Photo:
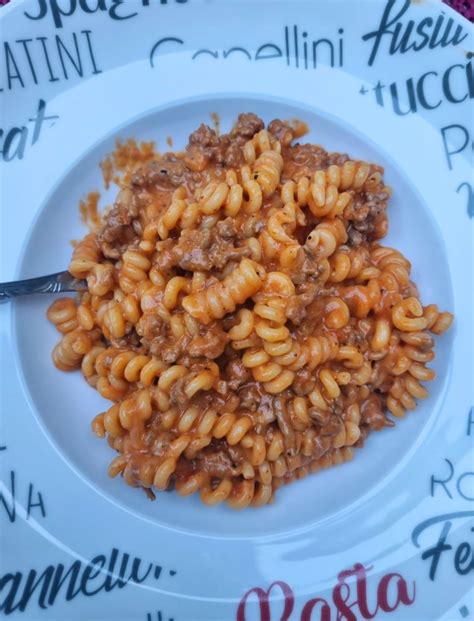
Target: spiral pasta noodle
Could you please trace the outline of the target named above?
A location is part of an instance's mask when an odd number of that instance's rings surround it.
[[[276,140],[270,132],[263,128],[262,130],[254,134],[251,140],[247,141],[243,146],[243,153],[245,161],[250,165],[254,165],[258,157],[265,152],[274,151],[277,153],[281,153],[281,146],[280,142]]]
[[[230,273],[223,281],[215,284],[206,289],[192,293],[183,299],[183,306],[188,313],[203,323],[208,323],[213,319],[220,319],[227,313],[233,312],[237,306],[245,301],[261,288],[265,269],[250,259],[243,259],[237,268]]]
[[[110,403],[92,421],[92,430],[116,452],[108,473],[146,491],[149,497],[169,489],[184,497],[197,493],[205,506],[225,504],[236,510],[271,503],[280,487],[351,459],[355,448],[362,447],[368,434],[392,425],[429,396],[426,383],[436,379],[430,364],[435,356],[435,340],[449,328],[454,316],[432,304],[424,305],[411,278],[411,263],[398,250],[380,244],[387,231],[387,205],[392,191],[384,184],[382,167],[325,151],[321,146],[294,144],[295,127],[277,119],[267,126],[254,114],[242,114],[230,134],[220,135],[203,125],[192,134],[184,152],[140,160],[123,179],[115,204],[103,217],[101,226],[75,245],[69,269],[72,275],[88,285],[76,298],[64,297],[51,304],[46,317],[62,336],[52,353],[54,364],[62,371],[81,370],[85,381]]]
[[[137,298],[133,295],[121,292],[116,299],[105,301],[99,306],[95,314],[95,322],[101,329],[105,336],[108,340],[119,339],[125,336],[139,320],[142,313]]]
[[[72,275],[77,278],[83,278],[89,275],[93,268],[99,263],[101,254],[96,237],[93,233],[91,233],[75,246],[71,262],[70,263],[69,270]]]
[[[264,197],[269,197],[277,189],[280,179],[283,167],[283,160],[280,154],[275,151],[265,151],[257,159],[254,166],[254,175],[263,192]]]

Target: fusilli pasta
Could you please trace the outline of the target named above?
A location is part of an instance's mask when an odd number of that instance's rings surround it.
[[[92,420],[92,429],[118,453],[109,468],[109,474],[151,492],[173,489],[183,497],[197,492],[206,505],[226,504],[235,509],[268,504],[281,486],[352,458],[353,447],[360,447],[370,432],[389,426],[428,395],[424,382],[434,379],[436,373],[426,365],[434,359],[434,336],[447,331],[454,317],[433,304],[424,307],[410,278],[411,264],[398,250],[379,245],[387,230],[386,207],[392,191],[383,183],[383,168],[311,145],[294,144],[295,129],[277,119],[266,127],[257,116],[244,113],[230,133],[219,136],[204,124],[192,135],[184,153],[141,157],[140,166],[130,166],[114,205],[104,216],[102,226],[76,244],[69,269],[73,276],[87,281],[87,289],[75,299],[60,298],[48,309],[48,318],[63,336],[53,351],[54,364],[63,371],[81,370],[87,382],[112,404]]]

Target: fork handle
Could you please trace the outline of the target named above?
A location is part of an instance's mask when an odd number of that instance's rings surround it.
[[[84,287],[84,282],[73,278],[69,272],[65,271],[54,274],[30,279],[4,283],[0,283],[0,304],[7,302],[16,297],[33,294],[44,293],[57,293],[69,291],[77,291]]]

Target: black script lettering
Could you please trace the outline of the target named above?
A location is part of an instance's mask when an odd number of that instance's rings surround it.
[[[39,13],[36,15],[31,15],[27,12],[25,10],[24,15],[30,19],[34,20],[38,20],[43,18],[47,15],[48,7],[47,0],[38,0]]]
[[[31,510],[36,507],[40,508],[42,516],[46,518],[46,512],[43,500],[42,494],[38,491],[36,491],[37,502],[33,502],[33,496],[34,486],[30,483],[28,492],[27,515],[28,520],[31,514]]]
[[[470,135],[468,130],[463,125],[457,124],[453,124],[441,128],[442,141],[449,169],[449,170],[453,170],[453,156],[462,153],[470,143]],[[471,141],[471,149],[474,147],[473,143]]]
[[[77,560],[72,563],[70,568],[64,573],[65,567],[63,564],[58,564],[55,571],[50,590],[48,599],[48,603],[50,606],[54,604],[63,584],[67,583],[66,601],[70,601],[79,593],[79,589],[76,589],[76,583],[82,566],[81,561]]]
[[[5,59],[7,79],[8,81],[8,89],[10,90],[12,87],[13,80],[18,80],[23,89],[25,85],[23,79],[17,64],[13,53],[8,42],[4,42]]]
[[[472,218],[474,217],[474,186],[468,182],[464,182],[459,185],[457,189],[457,194],[466,187],[467,193],[467,205],[466,210],[469,217]],[[471,410],[468,420],[467,435],[470,436],[471,434],[471,429],[474,424],[474,417],[472,407]]]
[[[474,407],[471,407],[468,416],[467,432],[467,436],[471,436],[471,432],[473,427],[474,427]],[[470,201],[472,202],[473,201],[474,193],[474,188],[468,184],[469,186]],[[474,213],[471,213],[471,217],[473,217]],[[459,186],[460,188],[466,184],[462,184],[462,186]],[[459,189],[458,187],[458,191],[459,193]]]
[[[467,93],[462,97],[455,97],[452,91],[450,78],[453,71],[454,70],[459,68],[464,71],[467,70],[465,66],[461,64],[455,64],[448,69],[444,74],[442,83],[443,87],[443,92],[447,100],[452,103],[461,103],[467,99],[469,93]]]
[[[45,115],[46,107],[46,102],[40,98],[38,106],[37,115],[31,119],[29,121],[34,123],[34,127],[32,141],[32,146],[36,143],[40,136],[43,125],[45,121],[55,121],[60,117],[57,115],[51,115],[47,116]]]
[[[23,45],[23,47],[34,83],[38,84],[37,76],[36,73],[28,45],[30,43],[34,41],[31,39],[19,39],[15,42]]]
[[[474,473],[473,471],[463,473],[458,479],[456,486],[459,495],[465,500],[474,501],[474,495],[473,490],[469,494],[467,487],[470,481],[472,489]]]
[[[67,81],[69,77],[67,70],[67,67],[65,63],[65,56],[69,59],[70,64],[72,65],[79,76],[83,78],[83,73],[82,62],[78,46],[76,33],[73,33],[73,38],[75,50],[76,58],[74,58],[72,53],[66,46],[59,35],[56,35],[56,42],[58,53],[62,68],[64,77]]]
[[[132,561],[132,568],[128,577],[123,579],[130,557],[128,554],[121,554],[114,547],[109,559],[104,555],[97,555],[90,562],[84,563],[77,559],[66,569],[65,564],[49,565],[43,570],[32,569],[24,575],[20,572],[7,574],[0,578],[0,591],[3,598],[0,602],[0,609],[7,615],[17,610],[23,611],[36,600],[37,605],[43,609],[54,605],[61,593],[65,601],[71,601],[80,594],[87,597],[92,597],[102,591],[110,592],[114,588],[122,588],[131,583],[142,584],[149,575],[153,567],[151,563],[147,565],[145,571],[140,576],[140,571],[143,561],[135,556]],[[114,569],[120,554],[120,568],[121,576],[113,582],[110,570]]]
[[[406,115],[417,111],[417,105],[414,86],[413,79],[410,78],[406,83],[408,99],[408,103],[409,105],[408,109],[402,110],[400,104],[397,85],[393,82],[390,86],[390,92],[392,100],[393,108],[397,115]]]
[[[105,582],[104,582],[94,589],[89,590],[88,583],[96,578],[101,574],[103,575],[102,571],[106,563],[106,556],[100,555],[93,558],[84,571],[81,579],[80,588],[83,594],[87,596],[92,596],[98,593],[105,588]]]
[[[450,17],[445,24],[444,11],[440,14],[434,23],[432,18],[423,18],[417,25],[415,20],[410,20],[405,24],[400,21],[410,8],[411,0],[405,0],[399,5],[398,0],[387,0],[381,20],[377,29],[362,36],[363,41],[369,41],[373,39],[372,48],[368,62],[369,66],[373,65],[381,46],[382,41],[387,37],[389,41],[388,52],[391,56],[397,53],[403,54],[409,51],[417,52],[427,47],[431,49],[438,47],[456,46],[466,39],[468,34],[461,25],[457,25],[453,33],[454,20]]]
[[[441,105],[442,101],[440,98],[437,103],[433,104],[429,103],[426,98],[425,87],[425,81],[428,76],[433,76],[437,77],[438,73],[435,71],[428,71],[418,78],[416,90],[418,99],[422,107],[426,109],[432,110],[437,108]]]
[[[381,43],[383,38],[386,34],[389,34],[396,39],[395,33],[398,35],[400,28],[400,24],[397,25],[398,30],[390,30],[390,27],[396,24],[401,17],[406,13],[410,5],[410,0],[405,0],[399,11],[395,15],[391,15],[392,10],[395,6],[396,0],[388,0],[380,23],[378,29],[362,36],[363,41],[369,41],[370,39],[374,39],[372,50],[368,62],[369,66],[372,66],[375,60]]]
[[[92,31],[86,30],[80,32],[86,36],[86,37],[91,61],[93,69],[93,74],[97,74],[102,73],[102,70],[97,67],[93,49],[90,36]]]
[[[95,7],[91,7],[89,4],[90,0],[79,0],[79,4],[82,10],[87,13],[91,14],[95,13],[100,10],[101,11],[106,11],[107,9],[105,0],[95,0]]]
[[[459,546],[456,551],[454,559],[454,564],[456,572],[461,575],[466,575],[474,570],[474,554],[470,545],[466,542],[462,542]]]
[[[447,484],[453,478],[454,472],[454,467],[451,461],[445,458],[444,462],[448,463],[449,473],[446,478],[442,479],[436,479],[434,475],[431,476],[431,496],[435,496],[435,490],[438,485],[442,487],[448,497],[452,500],[453,496],[448,488]]]
[[[255,56],[255,60],[266,60],[274,58],[278,58],[284,56],[281,50],[278,46],[274,44],[269,43],[261,46],[258,49]]]
[[[54,82],[59,80],[59,78],[54,75],[51,64],[46,43],[48,38],[44,37],[37,37],[37,39],[41,42],[43,50],[44,55],[46,62],[50,78],[49,79],[50,82]]]
[[[415,528],[412,534],[412,542],[417,548],[421,547],[419,540],[422,533],[428,530],[433,526],[442,524],[441,531],[435,544],[424,551],[421,556],[422,560],[430,560],[429,576],[430,580],[434,581],[436,577],[441,557],[444,553],[453,550],[453,545],[447,541],[451,530],[452,522],[455,520],[474,517],[474,511],[465,511],[436,516],[424,521]],[[462,576],[466,568],[464,565],[468,557],[466,555],[466,544],[471,551],[471,545],[462,543],[457,549],[454,555],[454,569]],[[469,564],[469,571],[474,570],[474,563]],[[459,566],[463,571],[458,571]],[[474,531],[474,527],[469,530]],[[458,551],[461,546],[461,552]]]
[[[165,37],[156,42],[152,48],[150,55],[150,65],[154,68],[154,59],[155,55],[158,51],[161,46],[171,42],[172,43],[176,43],[181,45],[185,44],[183,40],[175,37]]]
[[[121,5],[125,5],[124,0],[112,0],[112,5],[109,11],[110,17],[115,20],[122,20],[129,19],[137,15],[137,12],[125,15],[118,15],[118,9]],[[127,5],[131,5],[128,2]]]
[[[10,522],[12,523],[15,522],[16,516],[15,488],[15,474],[12,470],[10,473],[10,494],[11,500],[8,505],[7,501],[4,496],[4,492],[2,489],[0,492],[0,501],[2,504]],[[4,485],[0,481],[0,485],[6,489]]]

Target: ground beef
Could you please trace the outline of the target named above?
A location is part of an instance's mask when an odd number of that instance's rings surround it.
[[[186,184],[193,172],[186,166],[184,160],[174,154],[168,153],[158,160],[154,160],[147,163],[137,170],[132,177],[132,187],[139,188],[148,188],[153,187],[168,190],[176,188],[181,185]]]
[[[127,246],[141,233],[140,227],[134,226],[135,220],[139,215],[140,206],[138,196],[129,189],[123,189],[119,193],[113,207],[106,216],[104,224],[98,233],[97,240],[102,253],[106,258],[117,259],[121,257],[123,244]]]
[[[125,337],[119,338],[115,338],[111,337],[110,342],[113,347],[119,349],[125,349],[129,350],[132,349],[139,349],[141,344],[139,336],[136,333],[132,327],[127,333]]]
[[[285,151],[284,156],[285,162],[282,177],[284,181],[291,179],[298,179],[304,176],[310,177],[317,170],[327,167],[328,157],[328,153],[320,146],[309,144],[300,144],[288,147]]]
[[[314,301],[318,294],[318,288],[316,284],[310,283],[305,283],[302,285],[303,291],[298,295],[294,296],[289,300],[286,311],[286,316],[291,320],[293,324],[298,325],[306,318],[307,313],[306,308]]]
[[[342,430],[343,422],[341,418],[333,413],[333,415],[329,418],[326,419],[320,430],[321,438],[331,439],[338,435]],[[328,447],[331,446],[331,442],[329,442]]]
[[[317,171],[332,165],[341,165],[350,158],[347,154],[333,153],[329,153],[322,147],[318,145],[308,144],[297,144],[284,149],[284,154],[285,163],[283,171],[282,180],[285,181],[291,179],[298,179],[305,176],[310,177]]]
[[[157,337],[166,336],[166,331],[167,327],[165,323],[157,313],[153,312],[149,312],[142,315],[136,325],[136,330],[137,334],[147,340],[151,340]]]
[[[320,259],[314,256],[308,248],[303,247],[304,252],[302,256],[302,260],[295,266],[291,273],[292,280],[297,285],[303,285],[307,283],[314,283],[318,281],[324,271],[324,266]]]
[[[244,139],[240,142],[245,142],[254,136],[258,132],[262,130],[265,126],[263,120],[253,113],[244,113],[239,115],[237,122],[232,130],[230,135],[232,139]]]
[[[331,152],[333,153],[328,153],[327,158],[327,165],[329,166],[333,165],[342,166],[346,161],[350,159],[349,155],[347,154],[340,153],[336,152]]]
[[[256,383],[253,382],[248,385],[244,385],[239,391],[238,395],[241,402],[242,408],[250,411],[251,412],[255,412],[259,407],[261,402],[262,396],[262,391]]]
[[[184,160],[189,168],[195,171],[200,172],[204,170],[212,160],[218,161],[223,158],[219,156],[221,146],[219,138],[214,130],[202,123],[199,128],[190,135],[189,142],[184,156]]]
[[[209,256],[212,266],[222,270],[230,261],[240,262],[243,257],[249,257],[252,251],[247,247],[235,247],[234,244],[227,241],[216,234],[214,241],[209,251]]]
[[[261,232],[265,226],[265,222],[261,216],[253,214],[247,217],[246,217],[240,228],[239,234],[239,238],[246,239],[257,236]]]
[[[263,121],[253,114],[242,114],[231,133],[219,136],[215,130],[204,124],[191,134],[183,159],[184,162],[189,169],[196,172],[202,172],[210,163],[220,168],[226,167],[236,169],[245,163],[241,147],[249,139],[258,131],[264,127]]]
[[[223,331],[219,326],[215,325],[207,329],[201,334],[193,337],[189,344],[188,351],[191,357],[203,357],[209,359],[215,359],[222,355],[229,338],[226,332]]]
[[[278,426],[283,435],[285,447],[288,455],[294,455],[296,452],[296,436],[294,428],[292,424],[287,405],[287,399],[279,396],[274,398],[273,407],[278,424]]]
[[[235,233],[224,220],[214,229],[208,229],[200,230],[190,229],[182,231],[178,240],[169,239],[157,244],[157,252],[156,265],[162,271],[168,272],[175,266],[187,271],[208,271],[214,268],[223,269],[229,261],[238,261],[250,255],[250,250],[246,247],[237,247],[228,239],[231,239],[230,233]]]
[[[187,383],[189,380],[189,376],[176,380],[171,388],[170,393],[170,400],[172,404],[176,404],[182,406],[187,403],[188,399],[185,390]]]
[[[199,145],[204,149],[211,148],[219,146],[219,138],[215,130],[204,124],[201,124],[199,128],[189,135],[189,146],[194,145]]]
[[[244,384],[250,380],[251,380],[251,373],[249,369],[245,367],[241,359],[242,358],[235,358],[229,362],[226,366],[225,371],[225,376],[227,380],[228,385],[231,390],[236,391]]]
[[[321,410],[315,407],[311,407],[308,411],[310,417],[314,424],[315,424],[319,427],[323,427],[327,424],[330,419],[332,415],[330,410]]]
[[[268,126],[268,131],[279,141],[280,141],[283,147],[288,147],[294,138],[294,129],[286,122],[282,121],[278,119],[274,119]]]
[[[238,169],[245,163],[241,147],[237,143],[232,143],[227,146],[225,152],[223,164],[229,167],[229,168]]]
[[[352,225],[349,225],[348,230],[348,245],[352,247],[357,247],[361,245],[364,241],[364,234],[359,231]]]
[[[161,357],[165,363],[170,364],[175,364],[179,359],[188,349],[191,339],[188,335],[184,335],[178,339],[170,338],[166,341],[162,345],[160,353]]]
[[[363,243],[381,238],[386,234],[387,224],[386,208],[389,197],[389,193],[381,191],[376,193],[370,192],[361,192],[356,195],[352,204],[348,218],[350,222],[348,229],[348,243],[352,246],[358,246]]]
[[[162,271],[168,272],[174,267],[178,266],[185,270],[194,271],[199,271],[210,270],[212,267],[212,262],[208,255],[207,250],[210,248],[213,238],[212,234],[210,230],[203,230],[187,229],[182,231],[178,241],[171,239],[166,240],[157,244],[157,251],[156,266]]]
[[[309,370],[309,368],[305,367],[299,370],[296,374],[293,385],[293,389],[298,396],[304,396],[310,394],[314,388],[316,383],[314,372]]]
[[[220,221],[216,224],[216,228],[217,234],[221,237],[225,239],[231,239],[237,237],[237,232],[234,219],[231,217],[229,217]]]
[[[107,217],[107,222],[99,233],[98,237],[99,245],[104,242],[111,244],[117,240],[122,236],[123,229],[131,222],[131,216],[125,211],[115,207],[110,212]]]
[[[140,338],[140,342],[142,346],[149,350],[151,355],[160,358],[169,343],[169,339],[167,325],[161,318],[155,310],[151,312],[144,313],[136,325],[136,332]]]
[[[199,470],[202,470],[208,473],[211,477],[215,477],[220,479],[236,476],[239,474],[239,470],[235,465],[227,449],[223,448],[217,449],[210,447],[201,451],[198,459],[196,460]]]
[[[161,457],[165,456],[168,452],[171,444],[174,438],[171,432],[161,431],[158,435],[150,434],[150,440],[155,438],[153,446],[153,454],[156,456]]]
[[[384,400],[380,394],[372,393],[360,404],[361,426],[366,426],[370,430],[379,430],[387,426],[387,419],[385,413],[385,408],[386,408]]]

